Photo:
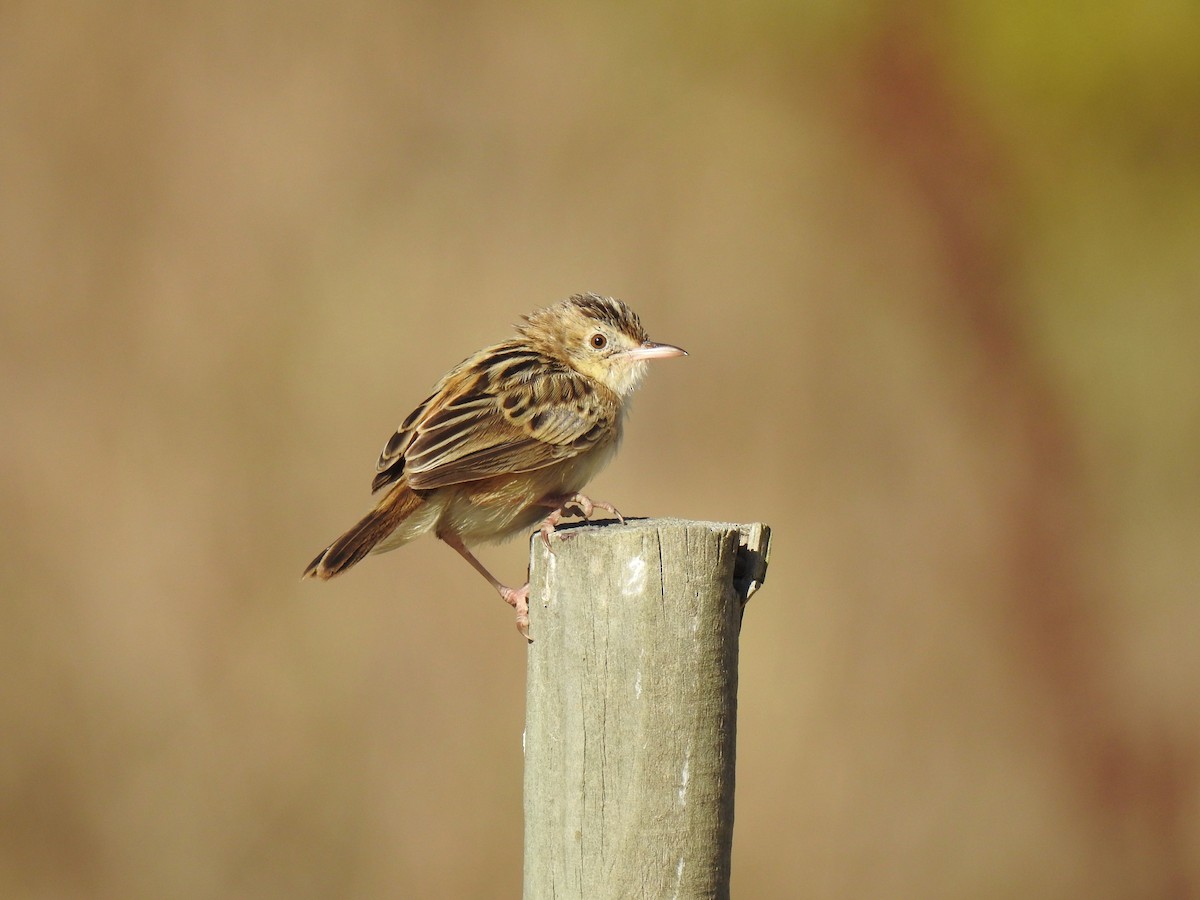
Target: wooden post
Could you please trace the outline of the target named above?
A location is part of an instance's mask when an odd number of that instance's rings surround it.
[[[530,619],[525,744],[525,823],[524,900],[625,900],[629,898],[728,898],[732,838],[738,642],[744,603],[765,577],[770,531],[766,526],[655,519],[560,527],[548,550],[536,534],[532,542]]]

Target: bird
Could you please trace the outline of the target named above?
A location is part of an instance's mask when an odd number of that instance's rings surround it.
[[[301,578],[326,580],[343,573],[370,554],[392,550],[430,533],[458,552],[516,612],[517,630],[529,641],[529,584],[510,588],[496,579],[468,548],[468,544],[501,540],[539,524],[545,545],[564,516],[577,515],[587,520],[598,507],[625,521],[612,504],[585,496],[582,489],[613,457],[621,440],[630,398],[644,378],[650,360],[688,355],[678,346],[650,341],[635,311],[617,298],[582,292],[521,317],[512,338],[480,350],[450,370],[392,434],[379,456],[371,490],[379,497],[368,513],[314,558]]]

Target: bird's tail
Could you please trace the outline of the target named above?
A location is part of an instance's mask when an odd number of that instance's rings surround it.
[[[394,485],[390,491],[382,497],[374,509],[317,556],[306,569],[302,577],[326,580],[348,569],[366,556],[382,541],[396,530],[423,502],[420,496],[413,492],[405,479]]]

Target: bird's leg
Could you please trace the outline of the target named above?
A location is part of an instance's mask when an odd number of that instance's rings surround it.
[[[516,626],[521,635],[532,643],[529,633],[528,599],[530,588],[528,581],[521,588],[511,588],[498,581],[470,551],[455,532],[439,532],[438,537],[454,549],[474,568],[478,571],[509,605],[513,606],[516,611]]]
[[[624,525],[624,518],[612,504],[604,501],[595,501],[577,492],[572,494],[551,496],[542,499],[538,505],[551,508],[552,512],[544,519],[539,531],[545,546],[550,549],[549,539],[555,528],[566,515],[577,514],[568,511],[568,507],[575,507],[582,518],[587,521],[597,507],[613,515]]]

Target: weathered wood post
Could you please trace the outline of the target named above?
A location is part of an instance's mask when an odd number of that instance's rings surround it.
[[[525,808],[524,900],[625,900],[629,898],[728,898],[732,838],[738,642],[744,602],[764,579],[771,532],[766,526],[656,519],[560,528],[548,550],[536,534],[532,542],[531,643],[528,652],[524,798]]]

